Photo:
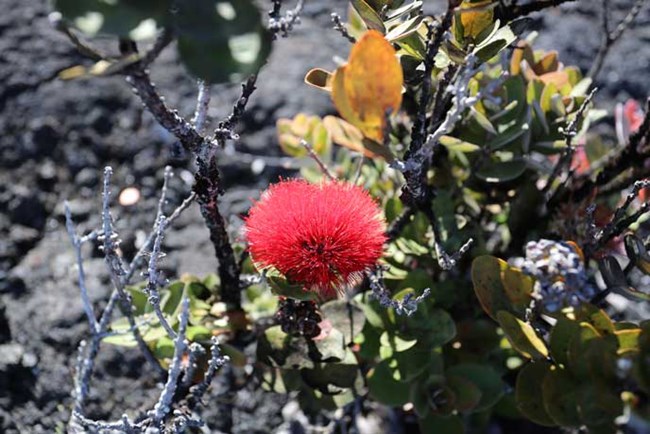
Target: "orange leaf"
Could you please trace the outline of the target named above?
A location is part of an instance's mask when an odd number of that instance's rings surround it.
[[[384,131],[386,122],[386,115],[388,111],[394,113],[399,110],[402,98],[403,73],[393,47],[378,31],[370,30],[354,45],[351,51],[348,64],[338,68],[335,72],[331,81],[333,102],[343,118],[361,130],[364,136],[379,143],[383,142]]]

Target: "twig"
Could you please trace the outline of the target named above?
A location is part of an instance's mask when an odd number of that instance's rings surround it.
[[[300,23],[300,14],[304,6],[304,0],[297,0],[296,5],[293,9],[287,11],[284,16],[280,16],[281,12],[280,10],[282,1],[277,0],[273,0],[273,8],[269,13],[269,19],[268,28],[271,32],[275,40],[280,33],[282,37],[287,37],[290,31],[292,31],[294,26]]]
[[[595,87],[589,94],[583,102],[576,113],[572,121],[568,123],[564,129],[563,133],[565,141],[565,147],[561,156],[556,163],[548,180],[542,191],[543,194],[547,194],[554,182],[559,176],[561,172],[565,167],[570,166],[575,150],[573,144],[573,139],[578,133],[578,126],[583,120],[585,112],[588,106],[599,89]]]
[[[213,336],[212,340],[211,353],[211,358],[209,362],[208,367],[201,382],[191,388],[191,396],[189,403],[190,408],[192,409],[199,405],[201,401],[212,381],[217,371],[229,361],[229,356],[222,356],[219,349],[217,338]]]
[[[369,280],[370,287],[372,292],[371,296],[379,301],[381,306],[387,308],[394,308],[397,315],[403,315],[410,316],[416,312],[420,303],[431,294],[430,288],[426,288],[420,296],[414,297],[412,293],[407,293],[403,300],[399,301],[392,299],[390,292],[383,282],[383,267],[378,267],[372,271],[366,273]]]
[[[239,136],[233,132],[233,128],[239,121],[244,113],[250,97],[256,89],[257,74],[252,74],[242,86],[242,90],[240,96],[235,104],[231,113],[227,118],[219,123],[218,128],[214,131],[212,140],[223,146],[226,139],[238,140]]]
[[[405,227],[409,224],[414,213],[413,208],[407,206],[402,210],[401,214],[394,219],[391,223],[386,232],[386,235],[389,241],[392,241],[396,239]]]
[[[637,0],[626,16],[619,24],[614,31],[610,31],[609,21],[610,17],[609,4],[609,0],[602,0],[602,16],[603,40],[595,59],[586,77],[594,79],[597,77],[603,66],[605,60],[609,52],[613,46],[634,21],[640,12],[646,0]]]
[[[300,145],[305,148],[311,158],[316,162],[320,169],[323,174],[331,181],[336,181],[337,179],[330,171],[327,166],[315,152],[313,148],[306,140],[302,139],[300,142]]]
[[[514,3],[509,6],[498,8],[497,11],[496,18],[500,19],[503,22],[508,22],[520,17],[552,7],[558,6],[564,3],[573,2],[577,0],[537,0],[537,1],[520,5],[515,3]]]
[[[116,243],[117,235],[113,232],[112,219],[110,212],[110,181],[112,173],[112,169],[107,166],[104,171],[103,195],[102,218],[103,234],[102,238],[103,244],[103,252],[111,280],[115,289],[119,293],[120,305],[122,314],[126,317],[130,327],[133,329],[133,335],[140,350],[143,354],[145,358],[160,375],[163,371],[159,364],[152,354],[143,339],[136,324],[132,311],[132,302],[130,294],[125,290],[125,286],[123,278],[126,274],[120,258],[116,250]]]
[[[131,261],[129,265],[125,277],[124,275],[125,284],[129,284],[135,272],[140,266],[147,252],[151,250],[156,237],[156,226],[162,214],[162,209],[160,206],[164,201],[164,196],[161,195],[159,206],[154,225],[152,230],[143,244]],[[193,191],[172,213],[167,219],[167,227],[171,226],[172,223],[179,218],[182,213],[196,200],[196,195]]]
[[[417,115],[411,131],[411,143],[405,157],[407,159],[420,151],[426,139],[426,134],[428,122],[427,117],[427,113],[431,99],[431,89],[432,85],[431,76],[433,68],[435,64],[435,58],[444,39],[444,36],[451,26],[454,14],[451,2],[449,7],[443,18],[441,23],[436,27],[432,25],[428,26],[427,41],[427,49],[424,61],[424,71],[423,80],[420,89],[420,97],[418,103]]]
[[[591,170],[584,174],[573,183],[579,187],[575,188],[565,188],[560,194],[556,194],[548,204],[548,208],[552,209],[568,200],[575,202],[579,202],[583,200],[591,194],[595,188],[607,185],[625,171],[631,169],[645,169],[643,165],[646,158],[639,158],[639,147],[650,135],[650,97],[646,102],[644,121],[635,134],[631,135],[628,142],[624,147],[620,149],[602,166],[594,180],[593,174]],[[630,178],[627,185],[621,184],[621,188],[625,188],[635,182],[638,178]]]
[[[198,91],[196,108],[191,122],[195,127],[197,131],[202,132],[206,119],[211,97],[210,90],[210,85],[202,80],[198,80],[197,87],[198,85]]]
[[[167,381],[158,401],[154,407],[153,412],[153,419],[154,425],[158,426],[170,411],[174,395],[178,384],[178,380],[181,373],[181,368],[183,355],[187,347],[186,338],[185,334],[189,318],[189,297],[184,297],[181,304],[181,311],[178,332],[175,338],[173,359],[168,371],[168,376]]]
[[[331,12],[331,19],[334,25],[333,28],[337,31],[346,39],[351,43],[356,43],[356,38],[350,34],[347,28],[343,23],[341,18],[339,14],[335,12]]]
[[[64,205],[66,221],[66,227],[72,244],[75,250],[78,273],[78,281],[83,307],[92,333],[97,333],[99,328],[98,324],[95,317],[92,305],[88,296],[88,293],[85,281],[85,275],[81,249],[82,241],[76,233],[72,219],[69,203],[66,201]]]
[[[169,108],[158,93],[147,72],[143,70],[131,67],[133,68],[127,68],[130,74],[126,77],[126,81],[133,86],[133,90],[140,98],[148,110],[154,117],[158,123],[177,138],[185,149],[192,153],[198,153],[204,143],[209,141],[198,133],[192,124],[178,115],[177,111]]]
[[[90,45],[78,38],[74,32],[66,25],[60,12],[56,11],[48,15],[49,20],[54,29],[60,32],[68,38],[77,50],[83,55],[93,60],[98,61],[108,57]]]
[[[160,304],[160,296],[158,290],[159,279],[157,267],[157,262],[161,255],[161,245],[165,230],[167,225],[167,221],[165,217],[161,216],[156,225],[156,235],[153,247],[151,253],[147,272],[148,276],[148,283],[144,290],[148,297],[149,302],[153,308],[154,312],[163,328],[171,339],[176,339],[176,333],[163,315]]]
[[[636,182],[622,205],[616,209],[609,223],[600,231],[595,234],[593,241],[588,244],[585,253],[590,254],[606,245],[612,239],[620,235],[631,225],[636,222],[639,218],[650,210],[650,202],[643,203],[639,209],[628,217],[625,217],[631,205],[638,196],[639,192],[644,189],[650,187],[650,180],[644,180]]]
[[[140,68],[146,68],[157,59],[162,51],[172,42],[173,38],[173,32],[169,29],[165,27],[156,39],[150,49],[146,51],[139,63]]]

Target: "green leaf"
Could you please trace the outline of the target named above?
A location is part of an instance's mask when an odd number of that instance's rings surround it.
[[[416,340],[404,340],[397,336],[389,334],[388,332],[384,332],[380,337],[380,345],[390,350],[390,357],[395,353],[405,351],[413,347],[417,342]]]
[[[174,19],[178,37],[178,48],[181,60],[192,74],[211,83],[217,83],[235,80],[241,80],[244,75],[256,73],[265,62],[271,48],[271,36],[262,24],[259,11],[251,0],[226,1],[218,0],[186,0],[178,3]]]
[[[565,427],[577,427],[581,425],[580,417],[578,411],[578,391],[579,385],[566,369],[555,367],[549,370],[541,380],[542,386],[541,386],[544,408],[553,421],[558,424]]]
[[[482,395],[481,389],[468,379],[458,376],[451,375],[446,378],[448,387],[453,391],[455,397],[454,406],[460,412],[468,412],[473,410],[480,402]]]
[[[516,36],[507,25],[499,29],[493,36],[488,38],[476,47],[474,51],[475,55],[482,61],[487,61],[491,59],[517,39]]]
[[[356,358],[352,352],[348,350],[344,359],[339,363],[324,363],[316,364],[313,369],[300,369],[301,375],[306,384],[325,393],[332,393],[337,391],[333,388],[349,388],[353,387],[359,373],[359,367],[356,362]]]
[[[639,337],[642,329],[634,328],[636,329],[631,329],[619,330],[615,332],[618,342],[618,349],[617,354],[621,355],[629,353],[637,353],[639,350]]]
[[[493,162],[491,161],[482,165],[480,169],[476,172],[476,176],[483,181],[490,183],[501,183],[511,181],[516,179],[523,175],[527,167],[525,161],[522,159],[512,159],[514,160],[503,162]]]
[[[466,363],[454,366],[448,369],[447,376],[455,376],[463,378],[470,381],[480,389],[481,393],[481,399],[474,409],[476,413],[487,409],[495,405],[504,393],[504,385],[499,374],[493,368],[488,365]]]
[[[508,312],[504,311],[497,312],[498,321],[502,328],[507,338],[515,349],[524,356],[530,359],[544,359],[548,357],[548,350],[543,340],[537,334],[531,325],[517,318]]]
[[[506,262],[495,257],[486,255],[474,259],[471,272],[474,290],[484,311],[494,319],[498,321],[497,313],[502,310],[507,311],[523,319],[525,311],[513,304],[505,289],[503,282],[503,273],[510,267]]]
[[[540,425],[547,426],[556,426],[555,421],[550,417],[545,408],[543,395],[540,393],[542,384],[546,376],[550,371],[550,364],[543,362],[534,362],[528,364],[522,368],[517,377],[515,393],[518,409],[530,420]]]
[[[384,24],[381,18],[377,12],[364,0],[351,0],[351,4],[360,16],[366,25],[368,29],[373,29],[378,31],[384,34],[386,31]]]
[[[551,332],[549,345],[551,354],[554,360],[558,363],[565,365],[568,363],[568,352],[571,341],[576,334],[580,333],[580,327],[579,323],[562,316],[557,321]]]
[[[480,150],[480,146],[457,138],[445,135],[439,139],[439,143],[444,146],[450,151],[454,151],[464,153],[471,153]]]
[[[388,362],[390,361],[386,360],[378,364],[368,372],[367,381],[370,395],[379,402],[391,406],[399,406],[404,404],[409,401],[409,384],[397,381],[393,378],[393,374]]]
[[[331,362],[340,361],[344,359],[346,355],[346,341],[342,332],[337,329],[333,328],[326,332],[325,331],[325,336],[320,336],[311,341],[307,341],[307,345],[309,348],[309,355],[312,360],[322,362]]]
[[[273,270],[269,270],[266,276],[266,279],[270,286],[273,294],[304,301],[311,300],[318,300],[318,294],[315,292],[305,290],[303,285],[299,284],[292,284],[285,278]]]
[[[579,413],[584,424],[588,427],[596,427],[612,424],[615,418],[622,415],[624,406],[619,393],[604,386],[596,383],[587,383],[580,386],[578,399],[579,407]]]

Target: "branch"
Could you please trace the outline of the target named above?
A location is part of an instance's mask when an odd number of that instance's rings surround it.
[[[168,377],[164,388],[153,410],[153,421],[154,425],[159,426],[162,421],[171,410],[171,407],[181,371],[183,355],[187,347],[186,337],[185,334],[189,318],[189,297],[184,297],[182,301],[178,332],[174,344],[174,355],[168,371]]]
[[[82,240],[76,233],[72,219],[69,203],[66,201],[64,205],[66,221],[66,227],[72,244],[75,250],[78,273],[78,283],[80,290],[83,307],[92,333],[97,333],[99,328],[98,324],[95,317],[92,305],[88,296],[88,292],[85,282],[85,275],[81,250]]]
[[[195,154],[199,152],[203,144],[209,141],[200,134],[191,123],[187,121],[178,115],[177,111],[169,108],[158,93],[147,72],[141,69],[131,67],[126,69],[128,70],[126,81],[133,86],[133,91],[138,95],[145,106],[154,117],[158,123],[177,138],[185,149],[190,152]]]
[[[283,37],[287,37],[290,31],[292,31],[294,26],[300,23],[300,14],[304,6],[304,0],[297,0],[296,5],[293,9],[287,11],[284,16],[281,16],[281,0],[273,0],[273,8],[269,13],[269,19],[268,28],[272,33],[274,40],[279,33]]]
[[[650,180],[645,180],[641,181],[637,181],[621,206],[616,209],[610,221],[601,231],[597,232],[592,242],[588,244],[586,253],[590,254],[605,246],[612,239],[620,235],[634,223],[643,215],[650,211],[650,203],[646,202],[635,212],[631,216],[626,217],[627,212],[641,190],[650,187]]]
[[[591,102],[598,90],[598,88],[594,88],[585,99],[577,111],[573,120],[567,124],[563,132],[565,143],[565,147],[561,156],[554,167],[552,172],[546,184],[542,190],[542,194],[547,194],[554,182],[559,176],[561,172],[565,167],[570,166],[575,150],[573,144],[573,139],[578,133],[578,127],[583,120],[586,109]]]
[[[199,89],[197,97],[197,103],[193,118],[192,118],[191,122],[195,127],[198,132],[201,132],[203,128],[205,123],[210,102],[211,98],[210,89],[210,85],[202,80],[198,80],[197,84]]]
[[[130,294],[125,289],[125,284],[124,277],[126,274],[120,257],[117,252],[117,234],[114,233],[112,225],[112,218],[110,212],[110,181],[112,174],[112,169],[107,166],[104,171],[102,218],[103,233],[102,237],[103,245],[102,247],[106,263],[113,286],[119,295],[122,314],[126,317],[130,327],[133,329],[133,334],[139,348],[145,358],[160,375],[163,372],[161,367],[148,348],[141,335],[135,321],[132,310],[132,302]]]
[[[500,19],[503,22],[509,22],[517,18],[528,15],[534,12],[538,12],[548,8],[555,7],[565,3],[577,1],[575,0],[538,0],[531,3],[528,3],[521,5],[514,3],[508,6],[497,8],[496,18]]]
[[[336,176],[332,174],[332,173],[327,166],[315,152],[312,146],[305,140],[301,138],[300,145],[305,148],[311,158],[316,162],[320,169],[323,174],[331,181],[335,181],[337,180]]]
[[[556,194],[549,203],[548,207],[553,208],[559,204],[569,200],[576,202],[580,202],[590,195],[595,188],[607,185],[615,179],[622,173],[630,169],[645,169],[644,164],[646,154],[640,155],[639,148],[642,143],[647,140],[650,135],[650,98],[647,99],[646,106],[646,110],[644,120],[636,133],[631,135],[627,144],[622,148],[616,151],[610,159],[603,165],[599,167],[599,171],[594,181],[592,170],[576,179],[578,188],[566,188],[560,194]],[[637,179],[631,178],[627,184],[621,184],[621,188],[625,188],[633,183]]]
[[[216,337],[212,337],[211,358],[209,362],[208,367],[201,382],[191,388],[191,396],[189,401],[189,405],[192,410],[194,408],[202,402],[202,398],[205,394],[217,371],[229,361],[229,357],[221,355]]]
[[[147,273],[148,275],[148,283],[144,290],[148,297],[149,302],[153,308],[154,312],[163,328],[171,339],[176,339],[176,334],[164,316],[161,309],[160,302],[160,298],[158,290],[159,279],[157,267],[157,262],[161,255],[161,244],[167,224],[167,220],[164,216],[160,216],[156,225],[157,229],[154,244],[150,255],[150,259]]]
[[[610,16],[609,5],[609,0],[602,0],[602,18],[603,40],[592,66],[586,77],[595,79],[598,75],[610,50],[634,21],[640,12],[646,0],[637,0],[626,16],[619,24],[613,32],[610,32],[609,20]]]
[[[219,123],[218,127],[214,132],[212,141],[215,141],[223,147],[226,139],[238,140],[239,136],[233,131],[234,126],[238,123],[244,113],[250,97],[256,89],[257,74],[252,74],[242,86],[242,90],[240,96],[235,104],[231,113],[227,118]]]
[[[378,267],[372,271],[366,273],[369,280],[371,291],[371,296],[379,301],[380,305],[385,308],[394,308],[397,315],[403,315],[410,316],[416,312],[420,303],[424,301],[425,298],[429,296],[431,292],[430,288],[426,288],[420,296],[414,297],[412,293],[407,293],[403,300],[399,301],[392,299],[390,292],[383,282],[383,267]]]
[[[333,28],[337,31],[346,39],[352,44],[356,43],[356,38],[350,34],[347,28],[343,23],[341,18],[339,14],[335,12],[331,12],[331,19],[334,25]]]
[[[403,229],[409,224],[414,213],[414,209],[408,206],[402,210],[401,214],[394,219],[391,223],[386,232],[386,234],[388,241],[392,241],[398,238]]]

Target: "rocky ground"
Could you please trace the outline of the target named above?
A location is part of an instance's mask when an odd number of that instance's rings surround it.
[[[155,123],[120,76],[72,81],[57,80],[59,70],[85,62],[62,36],[52,29],[47,21],[48,3],[42,0],[1,0],[0,23],[0,431],[10,433],[49,433],[64,429],[69,414],[72,371],[77,343],[88,335],[77,288],[73,254],[63,223],[63,200],[69,200],[80,231],[89,231],[99,225],[101,171],[106,164],[114,167],[114,195],[129,185],[137,188],[143,197],[133,206],[113,208],[125,255],[133,254],[142,235],[151,225],[164,165],[172,165],[177,176],[172,181],[170,204],[177,203],[191,190],[191,164],[170,135]],[[303,75],[311,66],[333,67],[333,55],[345,56],[347,42],[329,27],[330,11],[345,12],[345,1],[308,0],[303,19],[290,38],[279,41],[261,77],[241,126],[242,138],[237,148],[250,153],[279,155],[274,129],[275,119],[300,112],[325,114],[333,110],[327,96],[302,84]],[[160,386],[145,372],[137,352],[105,347],[91,393],[91,417],[113,418],[151,405]],[[611,53],[600,76],[599,104],[608,109],[630,97],[642,100],[650,91],[650,7],[646,7],[635,27],[629,31]],[[538,46],[558,49],[562,60],[588,70],[600,42],[598,6],[585,0],[537,16],[533,26],[540,31]],[[196,207],[191,209],[176,225],[166,239],[164,268],[170,277],[183,272],[202,274],[215,271],[214,254]],[[223,168],[227,192],[223,204],[235,222],[261,187],[282,173],[281,169],[266,166],[257,176],[246,159],[224,155]],[[270,432],[283,423],[282,399],[263,397],[260,392],[245,389],[237,395],[234,415],[236,432]],[[168,49],[152,69],[153,78],[170,105],[189,117],[193,111],[196,87],[176,61],[173,49]],[[110,290],[100,252],[85,251],[88,285],[93,300],[102,304]],[[237,86],[215,87],[209,117],[217,120],[228,113],[239,91]],[[613,1],[618,17],[631,1]],[[218,427],[218,412],[208,410],[207,421]],[[425,2],[430,11],[440,7],[442,0]]]

